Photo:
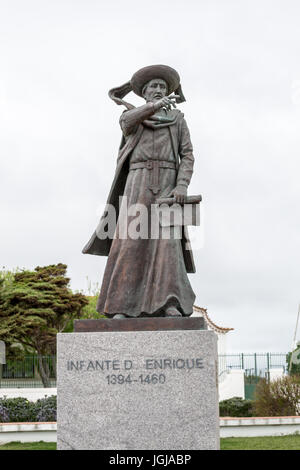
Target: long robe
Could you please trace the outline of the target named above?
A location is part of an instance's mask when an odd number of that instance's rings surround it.
[[[98,312],[111,316],[117,313],[122,313],[132,317],[152,315],[162,315],[168,306],[175,305],[186,317],[192,313],[195,296],[190,285],[187,275],[187,264],[193,272],[193,264],[185,254],[182,241],[174,238],[168,239],[120,239],[118,236],[112,240],[97,306]],[[149,209],[158,197],[167,196],[179,184],[188,186],[192,173],[194,159],[188,129],[182,114],[178,111],[169,112],[166,118],[161,112],[157,118],[163,121],[152,121],[146,106],[123,113],[120,122],[125,139],[124,146],[139,134],[137,141],[127,158],[128,170],[123,191],[123,202],[120,208],[118,226],[125,213],[125,205],[142,204]],[[159,191],[156,195],[149,189],[150,171],[146,168],[130,169],[130,164],[144,162],[150,160],[157,160],[174,163],[174,168],[159,168]],[[95,238],[87,246],[83,252],[92,252],[95,245]]]

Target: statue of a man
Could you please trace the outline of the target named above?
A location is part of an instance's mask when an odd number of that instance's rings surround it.
[[[118,216],[116,230],[113,237],[98,237],[106,222],[105,215],[100,221],[98,228],[84,248],[83,253],[108,256],[107,262],[96,310],[112,318],[159,316],[178,317],[192,315],[195,296],[186,273],[195,271],[192,253],[189,246],[186,227],[182,226],[180,239],[172,235],[167,239],[160,236],[135,239],[128,237],[122,238],[118,235],[119,223],[125,213],[125,198],[127,207],[138,204],[149,210],[158,198],[172,196],[177,203],[184,203],[193,171],[194,157],[188,128],[183,114],[176,108],[176,104],[185,100],[181,88],[179,75],[173,68],[163,65],[153,65],[141,69],[135,73],[130,81],[120,87],[110,90],[109,95],[118,104],[123,104],[127,108],[120,117],[120,124],[123,134],[118,159],[116,173],[107,202],[113,205]],[[136,107],[124,101],[124,96],[132,90],[147,101],[145,105]]]

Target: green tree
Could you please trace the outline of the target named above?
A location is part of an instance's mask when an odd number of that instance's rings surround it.
[[[0,286],[6,287],[7,286],[13,282],[15,273],[20,271],[19,267],[18,269],[17,267],[14,271],[6,270],[4,266],[3,268],[0,272]]]
[[[67,267],[64,263],[42,267],[38,267],[33,271],[25,270],[14,273],[13,279],[8,282],[0,277],[0,338],[7,344],[19,343],[28,351],[36,352],[39,356],[39,370],[45,388],[50,385],[50,372],[46,362],[42,360],[42,355],[54,355],[56,351],[56,337],[57,333],[63,332],[68,323],[75,318],[80,318],[83,307],[89,303],[86,297],[80,293],[73,294],[69,286],[69,280],[66,276]]]
[[[291,363],[292,356],[292,352],[289,352],[286,357],[287,367],[287,368],[289,375],[296,375],[300,376],[300,363]]]
[[[86,298],[88,302],[83,308],[80,315],[80,319],[95,319],[106,318],[106,316],[97,312],[96,308],[98,297],[98,295],[93,296],[87,295]],[[74,324],[73,320],[70,320],[64,330],[64,332],[73,332],[74,330]]]

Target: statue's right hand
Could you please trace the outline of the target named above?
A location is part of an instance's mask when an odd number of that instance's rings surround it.
[[[164,97],[154,103],[154,107],[156,111],[160,109],[161,108],[165,108],[169,110],[171,110],[173,105],[174,108],[176,108],[176,98],[179,98],[179,95],[170,95],[165,97]]]

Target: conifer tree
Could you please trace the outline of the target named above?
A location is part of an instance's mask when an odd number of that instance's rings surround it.
[[[25,349],[34,351],[40,356],[39,367],[42,380],[45,387],[49,386],[49,378],[50,372],[47,368],[47,364],[42,360],[41,355],[56,355],[56,335],[64,330],[69,321],[80,316],[82,309],[88,302],[87,298],[81,293],[74,294],[69,287],[69,280],[66,276],[67,267],[64,263],[42,267],[36,267],[34,271],[25,270],[15,273],[12,280],[6,283],[0,278],[0,337],[6,344],[21,343]]]

